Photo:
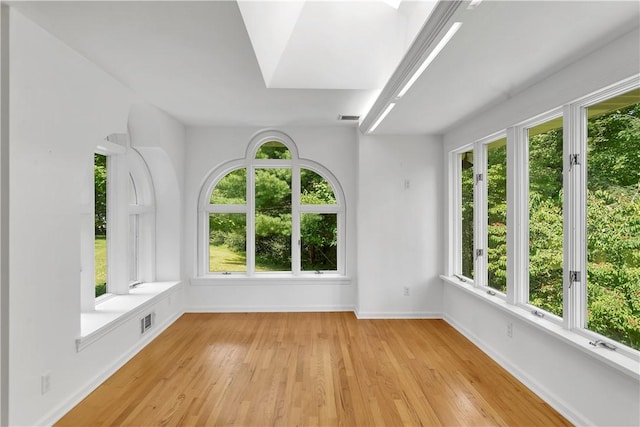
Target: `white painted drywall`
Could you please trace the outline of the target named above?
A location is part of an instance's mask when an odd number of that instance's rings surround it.
[[[545,332],[521,322],[518,318],[493,307],[449,284],[444,283],[443,310],[446,318],[455,326],[522,380],[547,399],[549,403],[576,423],[595,425],[640,425],[640,383],[609,366],[599,362],[577,349]],[[637,30],[617,40],[494,108],[479,113],[444,136],[445,150],[442,157],[443,162],[448,151],[461,146],[617,82],[640,72],[640,35]],[[506,332],[507,322],[513,322],[513,339],[508,338]]]
[[[442,146],[440,138],[421,136],[359,136],[358,210],[358,288],[357,313],[359,317],[439,317],[441,309],[441,284],[438,276],[442,266],[442,244],[443,236],[441,228],[442,196]],[[409,296],[404,296],[404,287],[409,287]]]
[[[355,285],[306,284],[302,285],[273,285],[261,283],[254,285],[234,285],[188,286],[187,311],[258,311],[338,310],[353,309]],[[198,196],[202,185],[209,173],[221,164],[236,159],[244,159],[246,149],[254,134],[265,129],[255,128],[188,128],[187,133],[185,212],[185,269],[188,276],[192,278],[197,276],[196,251],[197,238],[196,229]],[[347,245],[346,275],[351,276],[355,274],[355,245],[357,146],[356,129],[352,127],[331,127],[327,128],[282,128],[276,129],[289,135],[296,144],[300,157],[318,162],[334,174],[345,192],[347,223],[346,231]]]
[[[128,126],[132,146],[139,151],[149,168],[153,182],[156,207],[155,222],[157,232],[155,238],[156,250],[155,271],[155,281],[172,281],[182,279],[183,206],[183,193],[185,160],[184,153],[185,129],[183,125],[163,111],[146,104],[135,104],[131,109]]]
[[[94,146],[110,134],[126,132],[130,106],[140,100],[115,80],[14,10],[10,8],[10,165],[10,260],[9,425],[39,425],[52,423],[143,345],[149,337],[140,338],[138,319],[133,318],[81,352],[76,352],[75,341],[80,335],[80,218],[86,208],[86,162],[92,162]],[[151,308],[156,311],[157,332],[181,312],[180,296],[171,301],[164,299]],[[50,374],[50,391],[41,395],[41,374]],[[145,123],[137,122],[136,126],[156,126],[158,121]],[[178,177],[169,161],[167,173]],[[170,142],[179,151],[182,140]],[[180,205],[179,198],[170,203]]]

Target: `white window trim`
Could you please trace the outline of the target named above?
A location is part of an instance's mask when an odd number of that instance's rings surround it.
[[[338,180],[330,171],[317,162],[299,157],[297,148],[293,140],[287,135],[278,131],[268,130],[259,133],[253,137],[247,148],[245,158],[224,163],[211,171],[202,186],[198,200],[197,278],[191,281],[193,285],[213,284],[212,280],[220,280],[224,283],[255,283],[255,278],[267,284],[263,279],[275,278],[297,284],[301,279],[336,283],[335,278],[344,278],[346,274],[346,206],[344,193]],[[255,170],[262,168],[291,168],[292,175],[292,270],[288,272],[255,272]],[[247,215],[246,229],[247,237],[247,271],[228,274],[209,271],[209,213],[238,213]],[[338,234],[337,261],[337,270],[319,273],[308,271],[301,271],[300,236],[300,213],[335,213],[337,217]],[[229,172],[246,167],[247,188],[246,193],[246,204],[234,205],[210,205],[210,195],[214,188]],[[332,187],[336,200],[336,205],[300,205],[300,172],[302,168],[310,170],[323,177]],[[254,159],[258,150],[265,142],[278,141],[288,148],[291,155],[291,160],[267,159]]]
[[[587,278],[586,223],[587,212],[586,199],[587,170],[586,165],[587,120],[585,111],[587,107],[640,87],[640,75],[636,75],[574,101],[507,128],[506,132],[508,148],[507,153],[507,291],[506,298],[495,298],[501,295],[487,295],[478,274],[478,263],[474,264],[475,280],[460,276],[461,266],[461,173],[458,156],[474,146],[474,174],[481,173],[486,174],[486,162],[478,160],[484,151],[478,145],[500,135],[500,132],[448,152],[450,220],[448,228],[451,242],[447,266],[448,275],[441,276],[446,282],[464,289],[539,327],[636,378],[640,378],[640,351],[585,328],[586,322],[586,282],[569,285],[569,270],[580,271],[583,279]],[[564,190],[563,213],[564,242],[563,251],[563,318],[528,304],[529,179],[528,174],[528,138],[527,129],[559,117],[563,117],[563,186]],[[486,195],[474,187],[474,239],[482,238],[482,228],[486,227],[484,213],[478,212]],[[569,174],[569,154],[580,154],[581,164]],[[616,346],[615,352],[590,345],[596,339]],[[544,312],[545,316],[541,318],[530,313],[534,309]],[[474,249],[479,246],[474,241]]]

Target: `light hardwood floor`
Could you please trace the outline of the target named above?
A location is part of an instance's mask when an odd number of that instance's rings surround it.
[[[540,426],[569,425],[567,421],[445,322],[440,320],[357,320],[352,313],[245,313],[239,314],[185,314],[56,424],[62,426],[128,425],[291,426],[418,426],[438,425],[461,426],[500,425]]]

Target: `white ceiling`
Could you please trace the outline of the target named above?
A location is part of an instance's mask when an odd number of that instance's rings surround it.
[[[640,25],[640,1],[575,1],[484,1],[472,11],[462,6],[449,21],[463,23],[459,30],[443,50],[379,126],[375,133],[400,134],[436,134],[444,132],[471,115],[507,99],[630,31]]]
[[[88,2],[9,2],[14,7],[146,99],[188,125],[250,126],[335,125],[338,114],[363,115],[368,111],[432,9],[434,2],[403,1],[397,10],[387,1],[338,1],[250,2],[242,0],[239,4],[234,1]],[[466,3],[452,19],[464,20],[461,29],[381,125],[375,133],[440,133],[480,108],[499,102],[638,25],[640,4],[635,1],[485,1],[473,10],[466,10]]]

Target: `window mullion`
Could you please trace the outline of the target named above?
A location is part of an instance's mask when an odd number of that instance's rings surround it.
[[[569,329],[578,328],[584,328],[586,324],[586,169],[586,111],[578,105],[572,104],[565,107],[564,112],[567,122],[564,137],[564,149],[565,155],[563,161],[565,197],[564,203],[566,207],[564,222],[565,237],[564,241],[565,247],[564,290],[563,295],[564,307],[564,327]],[[581,281],[570,283],[569,275],[571,271],[581,272]],[[571,155],[578,155],[576,164],[571,164]]]
[[[292,232],[291,242],[292,258],[291,263],[292,273],[295,275],[299,275],[301,271],[301,243],[300,220],[300,194],[301,190],[300,175],[300,168],[298,164],[294,164],[292,167],[292,210],[291,214],[292,218],[291,222]]]
[[[249,276],[253,276],[255,272],[255,251],[256,247],[255,242],[255,218],[256,214],[255,203],[255,176],[256,166],[247,166],[246,183],[246,196],[247,208],[246,231],[246,252],[247,274]]]
[[[522,127],[512,127],[507,130],[507,138],[510,145],[507,151],[508,162],[507,169],[507,218],[508,230],[507,237],[508,255],[507,272],[508,282],[507,301],[512,304],[525,304],[528,300],[529,289],[528,282],[529,226],[529,200],[528,145],[527,131]]]

